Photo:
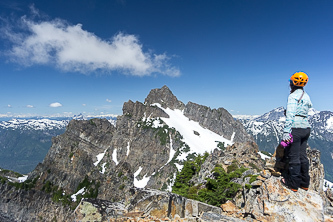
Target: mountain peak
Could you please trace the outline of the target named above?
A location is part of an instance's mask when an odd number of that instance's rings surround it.
[[[314,109],[315,108],[310,108],[309,111],[309,116],[312,116],[319,113],[321,112]]]
[[[281,107],[276,108],[255,119],[256,121],[260,121],[275,120],[280,120],[281,117],[284,117],[284,107],[281,106]]]
[[[85,120],[85,118],[81,112],[80,114],[76,115],[74,115],[73,119],[78,120]]]
[[[155,103],[159,103],[164,108],[178,109],[183,110],[185,107],[184,103],[183,103],[177,99],[177,98],[172,92],[165,84],[162,88],[158,89],[152,89],[149,94],[145,100],[145,104],[148,105],[154,104]]]

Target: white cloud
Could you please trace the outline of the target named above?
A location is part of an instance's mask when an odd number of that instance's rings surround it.
[[[53,108],[60,107],[62,107],[62,104],[58,102],[54,102],[56,103],[51,103],[49,106]]]
[[[9,108],[13,107],[9,104],[6,106]]]
[[[25,107],[30,108],[34,108],[34,106],[32,105],[28,105]]]
[[[86,104],[82,104],[82,106],[86,106]]]
[[[106,99],[107,102],[111,103],[111,100],[110,99]]]
[[[23,16],[21,20],[27,31],[15,32],[13,27],[2,30],[4,35],[13,42],[12,48],[7,53],[11,61],[17,63],[27,66],[37,65],[54,65],[60,69],[66,71],[73,71],[83,73],[88,73],[96,71],[103,71],[107,72],[120,71],[125,74],[140,76],[150,75],[153,73],[158,73],[170,76],[180,76],[179,69],[169,64],[170,58],[165,54],[152,54],[151,51],[145,53],[141,44],[136,36],[127,34],[119,33],[109,40],[104,40],[100,38],[93,33],[83,30],[81,24],[74,25],[70,25],[63,20],[57,19],[50,21],[43,21],[37,22],[30,20]],[[39,12],[35,9],[34,13]]]

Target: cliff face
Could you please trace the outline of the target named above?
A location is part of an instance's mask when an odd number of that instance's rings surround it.
[[[0,184],[0,221],[4,222],[25,221],[73,221],[74,219],[73,211],[69,208],[64,206],[60,203],[53,202],[51,198],[51,195],[44,192],[35,189],[33,190],[16,189],[15,187],[8,184]]]
[[[41,189],[47,181],[62,188],[65,193],[74,193],[79,184],[83,181],[85,175],[91,176],[95,180],[100,178],[98,168],[93,165],[97,160],[96,156],[109,148],[116,128],[104,119],[93,119],[91,120],[84,120],[82,121],[72,120],[67,127],[65,133],[52,139],[52,145],[43,162],[36,167],[36,169],[29,174],[29,178],[34,178],[39,177],[36,186]]]
[[[242,142],[253,141],[252,137],[247,133],[243,126],[239,121],[235,121],[231,114],[226,110],[224,108],[212,109],[208,107],[189,102],[186,106],[184,110],[184,115],[197,122],[204,127],[220,135],[222,135],[226,138],[235,142]]]
[[[193,160],[195,154],[203,154],[206,150],[210,153],[197,175],[190,182],[198,186],[204,186],[208,178],[214,177],[213,170],[217,165],[221,166],[227,171],[229,166],[235,163],[248,169],[241,178],[234,181],[243,187],[231,201],[238,208],[237,215],[231,214],[233,218],[243,218],[247,216],[265,218],[266,214],[260,207],[262,197],[257,195],[249,197],[245,186],[250,180],[249,175],[261,175],[264,169],[265,164],[258,154],[258,148],[239,122],[235,121],[229,113],[223,108],[213,109],[189,102],[186,106],[177,99],[165,85],[160,89],[152,89],[144,103],[128,101],[123,105],[123,115],[118,117],[116,127],[105,119],[77,120],[71,120],[64,134],[53,138],[51,147],[43,162],[36,167],[29,175],[28,181],[20,184],[11,182],[5,178],[1,177],[0,190],[1,194],[0,207],[1,217],[19,221],[24,220],[34,220],[38,217],[43,221],[51,221],[55,216],[58,221],[72,220],[73,216],[69,213],[74,211],[77,219],[87,220],[94,214],[101,219],[114,217],[113,212],[120,212],[123,218],[127,215],[135,215],[134,211],[138,210],[146,216],[153,215],[157,218],[166,217],[176,218],[177,216],[211,221],[213,217],[223,221],[222,215],[226,216],[231,212],[218,210],[211,206],[166,192],[171,191],[171,187],[176,178],[176,173],[182,169],[186,160]],[[257,179],[249,184],[257,189],[266,189],[263,185]],[[259,203],[257,208],[251,208],[245,200],[255,200]],[[319,192],[321,183],[314,180],[314,186]],[[313,176],[322,174],[322,168],[318,167],[318,171]],[[208,141],[207,136],[213,135],[213,141]],[[314,157],[320,167],[319,158]],[[214,214],[208,214],[213,209]],[[204,219],[201,213],[206,213]],[[80,202],[81,197],[86,198]],[[273,184],[277,182],[272,179]],[[322,179],[320,175],[318,181]],[[253,193],[258,194],[258,190]]]

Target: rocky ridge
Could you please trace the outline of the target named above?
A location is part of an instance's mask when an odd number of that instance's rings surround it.
[[[310,160],[311,187],[308,192],[300,189],[296,193],[281,185],[279,176],[273,176],[273,172],[270,171],[270,164],[274,163],[274,157],[267,162],[265,166],[259,166],[258,169],[250,169],[243,173],[243,177],[236,182],[242,184],[242,188],[234,198],[218,207],[209,205],[174,194],[157,190],[132,188],[130,190],[131,195],[126,199],[124,203],[99,202],[95,200],[89,199],[82,200],[80,204],[75,211],[75,218],[80,221],[86,219],[87,212],[94,212],[89,214],[89,219],[99,221],[237,221],[235,222],[245,221],[332,221],[332,201],[322,190],[322,184],[317,182],[323,180],[323,167],[319,160],[321,154],[316,150],[307,149]],[[220,151],[217,150],[206,159],[202,172],[208,172],[212,162],[230,165],[230,163],[226,163],[224,157],[227,157]],[[253,144],[237,144],[233,147],[227,147],[230,149],[246,150],[246,148],[250,148]],[[254,181],[250,182],[247,176],[252,174],[257,175],[257,177]],[[245,162],[256,159],[249,152],[243,157],[247,157],[249,153],[251,157],[245,160]],[[200,175],[198,173],[196,181],[200,181]],[[249,184],[252,186],[248,187],[244,184]]]
[[[116,220],[125,220],[138,217],[143,220],[153,216],[157,220],[167,219],[172,220],[203,221],[229,221],[270,219],[269,214],[275,216],[275,207],[270,207],[270,214],[264,213],[261,200],[266,196],[268,204],[267,193],[277,192],[273,189],[265,193],[265,184],[276,184],[280,190],[285,189],[286,195],[292,195],[284,188],[279,186],[278,179],[271,176],[269,172],[264,170],[265,163],[260,157],[257,146],[238,121],[234,120],[224,108],[212,109],[189,102],[186,106],[175,97],[165,85],[160,89],[155,89],[150,92],[144,103],[128,101],[123,105],[123,115],[119,116],[115,127],[104,119],[71,120],[64,134],[53,138],[51,147],[43,162],[30,173],[27,181],[23,183],[14,183],[1,176],[0,193],[4,198],[0,200],[0,211],[3,217],[10,217],[12,221],[29,220],[47,221],[60,214],[62,218],[56,217],[58,221],[72,220],[74,216],[81,221],[87,221],[96,216],[94,220],[101,221],[109,219]],[[209,178],[215,178],[213,171],[217,164],[226,170],[233,165],[247,169],[239,179],[235,178],[233,182],[239,184],[241,188],[231,200],[232,205],[227,201],[228,206],[236,206],[234,212],[230,212],[226,206],[216,207],[169,193],[178,173],[182,169],[186,160],[192,160],[196,155],[192,147],[187,144],[187,138],[203,138],[207,130],[221,141],[213,141],[214,147],[207,148],[210,143],[201,143],[196,151],[202,154],[206,151],[210,153],[197,174],[190,181],[193,185],[204,188]],[[180,118],[186,117],[190,123],[199,123],[195,131],[191,127],[185,133],[167,124],[175,111]],[[323,199],[318,193],[319,189],[306,200],[300,200],[300,205],[313,201],[320,208],[313,208],[313,214],[324,217]],[[322,181],[322,168],[318,169],[316,180]],[[290,218],[294,218],[295,212],[290,210]],[[257,206],[251,203],[247,200],[256,200]],[[266,178],[267,182],[263,183],[261,178]],[[22,206],[31,206],[27,209]]]

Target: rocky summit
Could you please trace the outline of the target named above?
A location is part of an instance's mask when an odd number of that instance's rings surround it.
[[[185,106],[166,85],[161,88],[151,90],[144,103],[129,101],[123,104],[123,115],[117,117],[117,121],[115,126],[105,119],[71,120],[63,134],[53,138],[51,147],[43,162],[37,165],[27,178],[14,172],[0,169],[0,220],[5,221],[332,221],[332,190],[323,191],[324,170],[320,160],[320,152],[309,148],[308,153],[311,164],[311,186],[309,191],[299,190],[296,194],[280,184],[280,176],[275,157],[262,159],[257,145],[238,120],[234,120],[228,111],[222,108],[215,109],[189,102]]]

